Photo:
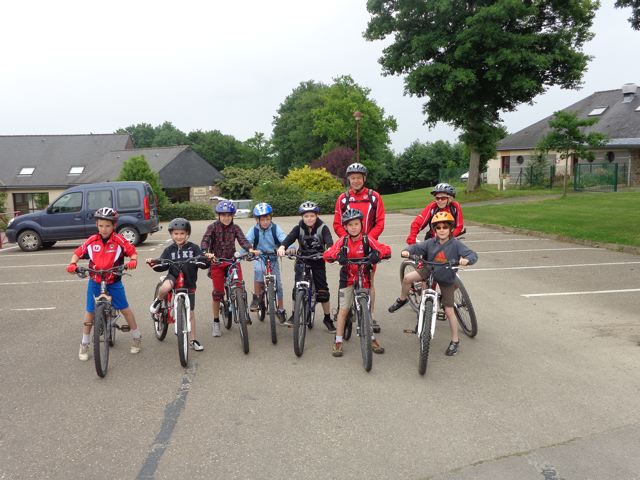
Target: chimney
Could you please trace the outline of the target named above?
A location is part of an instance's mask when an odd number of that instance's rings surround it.
[[[627,83],[622,86],[623,100],[622,104],[623,103],[630,103],[636,95],[637,90],[638,86],[634,83]]]

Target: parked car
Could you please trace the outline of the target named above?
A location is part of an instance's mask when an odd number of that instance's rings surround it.
[[[6,232],[8,242],[16,242],[23,251],[32,251],[53,246],[58,240],[84,239],[97,231],[93,214],[100,207],[113,207],[119,212],[119,218],[116,230],[134,245],[144,242],[150,234],[159,231],[157,199],[148,183],[136,181],[110,182],[79,185],[66,190],[44,210],[15,217],[9,221]]]

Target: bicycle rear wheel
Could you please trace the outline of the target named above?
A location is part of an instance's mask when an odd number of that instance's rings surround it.
[[[98,303],[95,308],[93,332],[94,360],[97,375],[102,378],[107,374],[109,355],[109,337],[108,314],[107,310],[109,306],[105,303]]]
[[[350,339],[352,334],[353,320],[353,310],[350,309],[347,315],[347,318],[345,324],[344,336],[343,337],[345,341],[351,340]]]
[[[277,307],[276,302],[275,286],[272,282],[267,285],[267,309],[269,316],[270,325],[271,333],[271,340],[273,344],[277,344],[277,335],[276,312]]]
[[[422,288],[423,282],[414,282],[409,292],[408,297],[410,305],[415,312],[418,312],[421,300]],[[416,265],[414,261],[408,260],[404,260],[401,265],[400,270],[400,277],[401,283],[404,276],[412,272],[416,271]]]
[[[357,313],[359,328],[360,343],[364,368],[368,373],[372,367],[372,338],[373,332],[372,328],[371,315],[368,305],[368,300],[364,297],[358,297],[357,300],[359,307],[359,311]]]
[[[420,375],[424,375],[426,373],[431,337],[431,325],[433,314],[433,300],[428,298],[425,302],[424,312],[423,327],[421,332],[417,332],[419,339],[419,361],[418,370]]]
[[[307,293],[304,289],[296,290],[296,296],[293,315],[293,334],[294,352],[298,357],[302,356],[304,349],[307,324],[308,324],[307,313]]]
[[[183,367],[187,367],[188,365],[189,345],[187,323],[187,314],[186,307],[183,296],[178,296],[176,300],[176,324],[177,332],[178,348],[180,363]]]
[[[167,308],[166,299],[161,302],[160,307],[158,311],[154,316],[152,313],[152,319],[154,323],[154,333],[156,337],[159,341],[163,341],[165,339],[168,329],[168,324],[167,320],[168,314]],[[158,283],[155,288],[154,299],[156,299],[161,285],[161,283]]]
[[[246,302],[246,298],[244,295],[244,290],[237,289],[235,294],[236,310],[235,314],[237,318],[243,351],[247,355],[249,352],[249,341],[247,325],[247,316],[248,314]]]
[[[454,293],[454,310],[460,326],[463,331],[467,336],[472,338],[476,336],[478,332],[478,328],[476,316],[471,300],[461,279],[457,275],[455,284],[457,288]]]

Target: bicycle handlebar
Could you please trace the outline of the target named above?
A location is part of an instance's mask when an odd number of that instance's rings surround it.
[[[286,254],[286,257],[292,260],[303,260],[301,261],[310,260],[319,260],[323,259],[323,258],[322,254],[302,255],[303,254],[293,253],[289,253],[291,254]]]
[[[254,260],[255,256],[254,254],[250,253],[239,254],[237,251],[233,258],[227,258],[215,257],[215,259],[211,259],[212,263],[218,264],[223,263],[235,263],[241,261],[241,260],[250,261]]]
[[[454,260],[446,262],[440,262],[428,261],[424,259],[421,255],[417,255],[413,254],[408,257],[402,257],[411,260],[415,262],[421,262],[426,265],[440,267],[455,269],[459,266],[459,262]]]
[[[160,265],[183,265],[189,263],[194,264],[200,266],[204,265],[205,266],[207,265],[205,261],[202,260],[202,257],[192,257],[185,259],[162,259],[164,258],[151,259],[151,263],[150,266],[152,267]]]
[[[127,270],[125,265],[120,265],[107,269],[96,269],[88,267],[77,266],[75,272],[78,277],[82,278],[86,278],[88,273],[92,273],[102,275],[110,273],[114,273],[125,274],[123,270]]]

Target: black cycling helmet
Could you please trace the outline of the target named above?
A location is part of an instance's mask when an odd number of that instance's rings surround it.
[[[349,165],[346,170],[346,176],[348,177],[350,174],[355,173],[359,173],[365,176],[368,174],[368,170],[363,164],[359,163],[356,162]]]
[[[362,221],[364,217],[361,211],[357,209],[349,208],[342,215],[342,225],[344,225],[350,221],[354,219],[359,219]]]
[[[455,197],[455,188],[449,184],[447,183],[438,183],[431,192],[431,194],[435,196],[438,193],[444,193],[452,197]]]
[[[318,214],[320,210],[319,206],[314,202],[310,201],[304,201],[299,207],[298,213],[302,215],[302,214],[310,212]]]
[[[191,233],[191,225],[189,221],[183,218],[174,218],[169,224],[167,228],[169,232],[176,230],[185,230],[189,236]]]
[[[119,216],[117,211],[112,208],[108,207],[103,207],[99,209],[94,213],[94,219],[102,219],[111,221],[116,224]]]

